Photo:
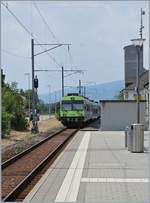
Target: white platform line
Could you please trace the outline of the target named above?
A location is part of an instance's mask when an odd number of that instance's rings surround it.
[[[81,182],[94,183],[108,183],[106,182],[111,183],[116,183],[114,182],[118,183],[116,182],[123,183],[149,183],[149,179],[147,178],[141,178],[137,179],[133,178],[83,178],[82,177]]]
[[[75,202],[77,198],[79,188],[80,184],[81,176],[82,178],[82,173],[86,156],[87,151],[90,138],[90,132],[86,132],[83,137],[79,147],[70,166],[68,171],[66,175],[58,193],[56,197],[55,202]]]

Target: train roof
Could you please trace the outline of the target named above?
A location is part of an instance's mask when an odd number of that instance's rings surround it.
[[[67,95],[63,97],[62,96],[62,101],[66,101],[69,100],[67,101],[72,100],[79,100],[77,101],[82,100],[84,100],[84,97],[80,95],[76,95],[71,94]]]
[[[83,96],[78,94],[79,93],[68,93],[66,96],[62,97],[62,100],[65,101],[74,99],[75,100],[85,100],[86,98],[87,101],[97,104],[99,103],[95,101]]]
[[[79,96],[79,94],[77,93],[68,93],[67,96]]]

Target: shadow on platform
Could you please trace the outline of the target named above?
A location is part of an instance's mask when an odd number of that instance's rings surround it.
[[[91,123],[87,126],[81,129],[81,131],[99,131],[100,129],[100,119],[97,120]]]

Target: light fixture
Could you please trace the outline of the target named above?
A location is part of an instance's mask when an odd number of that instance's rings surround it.
[[[133,39],[131,40],[134,46],[140,46],[140,48],[143,44],[145,40],[146,39],[139,38],[137,39]]]

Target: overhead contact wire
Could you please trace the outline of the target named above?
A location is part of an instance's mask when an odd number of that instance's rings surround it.
[[[8,11],[15,19],[19,24],[30,36],[31,38],[33,36],[32,32],[26,27],[14,13],[9,9],[7,5],[5,5],[2,1],[1,3]],[[45,53],[52,59],[54,63],[60,67],[61,67],[61,64],[58,63],[55,58],[51,56],[48,52]],[[40,43],[34,35],[34,37],[35,40],[39,45]],[[41,46],[40,46],[44,51],[47,50],[42,48],[44,47]]]

